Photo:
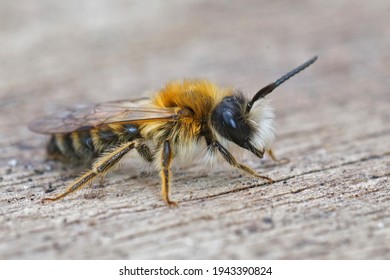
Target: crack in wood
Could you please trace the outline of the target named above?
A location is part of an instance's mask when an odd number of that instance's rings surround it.
[[[346,166],[353,165],[357,163],[364,162],[371,160],[379,159],[384,157],[390,155],[390,151],[380,155],[373,155],[361,158],[361,159],[353,161],[349,161],[338,165],[330,166],[326,168],[320,169],[315,169],[292,176],[290,176],[279,179],[274,180],[274,182],[268,185],[274,185],[274,184],[290,180],[291,179],[311,174],[318,173],[335,169]],[[256,187],[263,186],[269,184],[264,182],[259,184],[258,183],[252,184],[248,186],[227,191],[216,194],[211,195],[193,199],[183,200],[183,201],[192,201],[208,199],[231,194],[251,189]],[[311,188],[317,187],[317,185],[313,185],[305,188],[290,191],[275,195],[269,198],[277,197],[292,193],[295,194]],[[387,177],[388,175],[387,173],[380,176],[376,176],[375,179],[382,177]],[[369,180],[372,179],[368,178]]]

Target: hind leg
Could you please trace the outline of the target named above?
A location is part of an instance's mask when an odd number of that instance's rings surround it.
[[[96,160],[91,169],[79,178],[70,184],[66,190],[62,193],[54,197],[43,198],[41,202],[48,201],[55,201],[63,198],[69,194],[78,190],[90,183],[95,179],[102,176],[106,173],[114,166],[130,151],[138,144],[135,140],[131,142],[127,143],[120,146],[111,152],[102,156]]]

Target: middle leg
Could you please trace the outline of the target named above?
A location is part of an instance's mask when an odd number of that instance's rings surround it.
[[[162,181],[162,191],[161,189],[162,196],[167,205],[171,207],[177,207],[177,203],[169,199],[170,188],[170,184],[171,172],[170,168],[173,155],[170,142],[167,140],[165,140],[162,145],[161,162],[161,171],[160,173]]]

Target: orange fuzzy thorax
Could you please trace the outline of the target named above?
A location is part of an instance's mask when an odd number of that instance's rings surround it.
[[[161,91],[157,93],[153,100],[154,105],[158,107],[168,107],[191,108],[195,115],[194,114],[195,119],[201,119],[208,118],[211,111],[222,99],[225,96],[229,95],[230,91],[225,89],[221,89],[211,82],[204,80],[186,80],[182,81],[169,82]]]

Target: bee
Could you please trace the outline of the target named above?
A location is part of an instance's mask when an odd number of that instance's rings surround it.
[[[29,128],[34,132],[52,135],[47,147],[48,155],[52,158],[68,159],[89,162],[89,169],[67,187],[65,191],[53,197],[44,198],[43,201],[56,201],[82,188],[97,178],[101,178],[124,158],[130,151],[135,150],[143,160],[155,165],[160,172],[162,198],[168,206],[178,206],[169,198],[172,161],[179,156],[184,157],[194,150],[194,146],[203,146],[208,155],[213,156],[219,154],[231,166],[268,182],[272,182],[271,178],[257,173],[251,168],[237,161],[233,154],[226,147],[229,143],[249,151],[261,159],[266,152],[274,159],[271,146],[274,137],[273,114],[265,97],[280,85],[318,60],[316,56],[261,89],[250,99],[245,96],[241,90],[221,88],[206,80],[188,80],[171,82],[149,99],[141,99],[136,101],[126,100],[102,103],[69,110],[64,113],[38,119],[29,124]]]

